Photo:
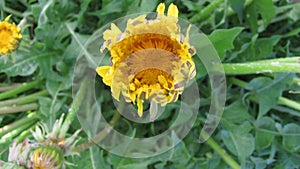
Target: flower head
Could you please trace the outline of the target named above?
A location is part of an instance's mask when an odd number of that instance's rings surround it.
[[[76,131],[72,136],[66,138],[66,132],[69,127],[70,123],[63,123],[64,118],[63,114],[60,119],[56,120],[55,124],[54,124],[51,132],[49,132],[47,126],[43,123],[36,127],[35,131],[32,131],[32,134],[36,141],[37,141],[38,145],[34,152],[30,155],[30,166],[34,169],[60,169],[66,163],[68,163],[64,160],[64,156],[79,154],[73,150],[74,145],[79,141],[76,139],[81,129]]]
[[[4,55],[6,55],[10,53],[11,51],[15,49],[19,41],[22,37],[22,36],[20,33],[20,28],[13,23],[10,23],[8,22],[11,16],[10,14],[8,17],[6,17],[4,21],[0,21],[0,55],[6,54]]]
[[[150,103],[150,120],[153,121],[157,110],[157,105],[165,106],[168,103],[177,101],[178,97],[183,92],[185,84],[191,79],[195,77],[195,66],[191,56],[195,53],[194,47],[189,44],[189,33],[191,26],[188,27],[185,36],[180,32],[180,27],[178,23],[178,8],[172,3],[168,8],[167,16],[164,14],[165,6],[162,2],[157,8],[157,16],[153,19],[146,19],[147,15],[141,15],[133,19],[127,21],[126,29],[122,32],[116,25],[112,23],[110,28],[103,33],[103,37],[105,41],[100,50],[102,52],[106,49],[110,50],[112,66],[101,66],[96,69],[97,73],[102,77],[105,84],[111,87],[112,96],[118,101],[122,94],[126,102],[136,103],[138,108],[138,115],[143,116],[143,102],[148,100]]]
[[[8,161],[16,164],[22,166],[26,166],[27,164],[27,160],[29,156],[30,151],[32,147],[33,146],[29,143],[28,139],[26,139],[21,143],[17,144],[17,142],[18,141],[14,140],[13,145],[9,148],[9,152]]]
[[[31,167],[31,168],[36,169],[61,169],[63,165],[63,160],[62,153],[57,147],[49,146],[44,146],[46,147],[41,147],[36,149],[32,154],[30,159]]]

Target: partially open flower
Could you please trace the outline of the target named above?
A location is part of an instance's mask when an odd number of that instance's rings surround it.
[[[105,84],[111,87],[112,96],[118,101],[122,94],[126,102],[137,103],[139,116],[143,116],[143,102],[149,99],[150,105],[150,120],[153,121],[157,110],[157,105],[165,106],[168,103],[177,101],[178,97],[183,92],[185,84],[196,75],[195,66],[192,56],[195,52],[195,48],[189,44],[189,33],[191,25],[188,28],[184,36],[180,31],[180,27],[178,23],[178,8],[172,3],[168,9],[167,15],[164,14],[165,6],[162,2],[157,8],[157,16],[153,19],[147,19],[145,15],[141,15],[133,19],[128,19],[126,29],[122,32],[116,25],[112,23],[110,28],[103,33],[103,37],[105,41],[101,48],[101,53],[106,48],[110,51],[112,64],[111,66],[101,66],[96,69],[97,73],[102,77]]]
[[[69,128],[70,123],[63,123],[64,118],[63,114],[60,119],[56,121],[53,127],[51,132],[49,132],[45,124],[40,124],[40,126],[37,126],[34,132],[32,130],[32,134],[36,141],[37,141],[38,145],[34,152],[30,155],[30,166],[34,169],[59,169],[63,167],[66,162],[64,159],[65,156],[72,155],[77,155],[79,154],[73,151],[74,146],[78,140],[76,139],[78,135],[81,130],[77,130],[70,138],[66,138],[67,129]]]
[[[38,148],[32,153],[30,161],[32,164],[31,163],[31,168],[36,169],[61,169],[63,165],[63,157],[62,153],[58,147],[50,146],[44,146],[46,147],[42,147]]]
[[[25,139],[24,141],[18,144],[16,140],[14,140],[13,144],[9,149],[8,163],[4,164],[6,165],[0,166],[4,169],[7,167],[8,169],[9,167],[10,166],[14,166],[14,168],[23,168],[27,166],[28,162],[29,154],[32,148],[32,146],[29,142],[28,139]]]
[[[22,37],[22,36],[20,33],[20,28],[13,23],[10,23],[8,22],[11,16],[10,14],[8,17],[6,17],[4,21],[0,21],[0,55],[1,55],[5,54],[6,55],[16,48],[19,41]]]

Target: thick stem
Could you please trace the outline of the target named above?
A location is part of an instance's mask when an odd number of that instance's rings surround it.
[[[268,73],[289,72],[293,72],[297,73],[300,72],[300,68],[299,57],[294,57],[292,58],[287,58],[275,59],[259,61],[243,63],[229,63],[223,64],[224,72],[225,70],[226,75],[238,75],[251,74]]]
[[[280,97],[278,99],[278,104],[293,108],[294,109],[300,111],[300,103],[297,102],[289,99],[288,98]]]
[[[23,104],[32,103],[36,101],[37,101],[40,96],[47,96],[48,94],[47,90],[43,90],[43,91],[38,92],[30,95],[15,99],[6,100],[4,101],[0,101],[0,106],[8,106],[17,104],[18,105]]]
[[[8,133],[1,138],[0,144],[3,144],[7,142],[11,142],[13,139],[25,130],[31,127],[35,122],[31,123],[25,123],[24,125],[20,126],[12,131]]]
[[[3,92],[17,88],[21,86],[20,84],[9,84],[11,85],[4,84],[0,84],[0,92]]]
[[[7,91],[2,93],[0,93],[0,100],[2,100],[8,98],[9,98],[23,92],[33,88],[37,86],[37,84],[38,86],[40,82],[38,81],[33,81],[35,82],[24,83],[19,87],[12,90]]]
[[[15,113],[22,112],[30,110],[36,110],[38,108],[38,104],[34,103],[30,103],[32,104],[27,104],[16,106],[9,106],[1,107],[0,110],[0,114],[4,114]]]
[[[29,124],[35,123],[38,119],[38,117],[36,113],[32,113],[28,115],[26,116],[28,117],[25,117],[8,125],[4,126],[1,128],[0,129],[0,137],[1,137],[6,134],[24,125]]]
[[[116,112],[113,117],[109,124],[111,125],[105,127],[100,133],[96,135],[93,139],[89,140],[86,142],[74,148],[73,150],[77,152],[81,152],[98,142],[102,141],[110,132],[113,128],[114,125],[116,124],[120,117],[120,114],[117,112]]]

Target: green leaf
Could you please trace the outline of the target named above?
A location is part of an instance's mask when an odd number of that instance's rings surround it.
[[[249,124],[245,123],[245,124],[238,126],[233,127],[231,130],[227,131],[223,130],[221,133],[221,136],[224,143],[228,150],[237,156],[243,161],[246,158],[251,155],[254,150],[255,146],[255,141],[253,135],[249,133]]]
[[[248,109],[246,105],[242,103],[241,99],[239,99],[225,108],[222,118],[223,120],[227,120],[229,122],[233,123],[237,123],[237,124],[241,123],[246,120],[250,119],[251,117],[248,112]]]
[[[250,82],[246,88],[246,89],[251,90],[252,95],[256,96],[257,99],[259,104],[259,114],[257,118],[258,119],[259,119],[269,111],[273,106],[277,105],[278,99],[278,98],[286,88],[288,83],[292,80],[293,76],[293,74],[282,73],[277,75],[273,81],[272,79],[265,77],[259,77],[252,80]]]
[[[256,149],[261,150],[266,148],[270,146],[274,139],[274,137],[276,133],[275,121],[271,118],[267,117],[262,117],[264,118],[261,118],[257,121],[255,123],[256,132],[255,133],[255,137]]]
[[[221,60],[223,60],[225,57],[225,52],[234,48],[233,41],[244,28],[240,27],[233,27],[235,28],[227,29],[222,29],[216,30],[213,32],[208,36],[209,40],[211,41],[218,53]]]
[[[250,156],[251,160],[255,165],[255,169],[265,169],[268,163],[268,161],[261,158],[251,157]]]
[[[237,14],[240,22],[242,22],[243,18],[243,12],[245,1],[246,0],[229,0],[229,2],[232,8]]]
[[[248,5],[250,6],[246,8],[248,14],[246,14],[246,23],[248,23],[250,27],[252,34],[254,35],[258,33],[258,16],[255,5],[251,4],[252,5]]]
[[[268,57],[273,51],[274,46],[278,43],[281,37],[282,36],[276,35],[269,38],[260,38],[256,41],[254,49],[255,48],[256,49],[255,58],[253,59],[257,60]]]
[[[140,12],[151,12],[155,10],[158,3],[158,1],[156,0],[150,0],[152,1],[146,0],[141,0],[140,5]]]
[[[258,12],[261,16],[263,20],[264,24],[264,27],[268,27],[267,26],[271,20],[275,15],[275,8],[272,0],[254,0],[253,5],[255,5],[256,8]]]
[[[300,137],[300,126],[296,124],[292,123],[285,125],[282,131],[282,133],[283,141],[282,139],[283,147],[284,145],[289,151],[294,152],[300,152],[300,141],[299,143]]]

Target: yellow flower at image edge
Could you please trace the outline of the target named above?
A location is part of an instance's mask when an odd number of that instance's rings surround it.
[[[186,83],[196,76],[195,65],[192,56],[195,52],[194,47],[189,44],[189,33],[191,25],[186,30],[185,37],[180,31],[180,27],[178,24],[178,10],[176,5],[171,4],[168,9],[167,15],[164,14],[165,6],[162,2],[157,8],[157,17],[154,19],[147,19],[145,14],[132,19],[127,20],[126,28],[123,33],[115,24],[111,23],[111,28],[106,30],[103,34],[104,43],[101,48],[101,53],[106,48],[110,51],[112,64],[111,66],[101,66],[96,69],[97,73],[102,77],[105,84],[111,87],[112,95],[117,101],[122,94],[126,102],[136,103],[138,107],[138,114],[141,118],[143,114],[143,102],[149,99],[150,105],[150,120],[153,121],[157,112],[157,105],[165,106],[168,103],[175,102],[183,91]]]
[[[20,33],[20,28],[13,23],[10,23],[8,22],[11,16],[10,14],[9,16],[5,18],[5,20],[0,22],[0,55],[6,54],[4,55],[6,55],[16,48],[19,41],[22,37],[22,36]]]

